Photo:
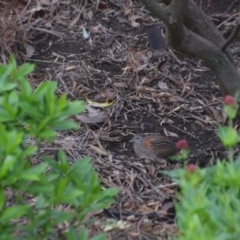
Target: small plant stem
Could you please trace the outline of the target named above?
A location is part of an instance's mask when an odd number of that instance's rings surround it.
[[[231,147],[228,148],[229,156],[229,160],[232,164],[233,160],[233,148]],[[231,119],[229,119],[229,127],[233,128],[233,120]]]
[[[229,155],[228,153],[229,157],[229,160],[232,164],[233,160],[233,148],[231,147],[229,147],[228,151]]]

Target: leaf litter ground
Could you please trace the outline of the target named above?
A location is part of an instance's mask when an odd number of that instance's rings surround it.
[[[116,198],[116,203],[103,211],[94,213],[88,218],[96,221],[88,226],[90,234],[95,234],[104,230],[107,225],[111,229],[108,233],[108,239],[168,239],[177,232],[173,203],[175,199],[174,192],[178,190],[178,185],[159,172],[159,170],[169,170],[181,167],[181,163],[165,162],[155,162],[138,159],[134,153],[132,144],[129,142],[135,133],[157,133],[167,136],[173,140],[186,139],[192,150],[187,162],[197,164],[201,167],[213,164],[217,158],[224,158],[226,154],[217,137],[217,125],[225,123],[226,119],[222,112],[222,98],[213,73],[199,60],[184,56],[166,47],[162,52],[149,49],[145,26],[153,24],[160,24],[164,33],[164,29],[160,22],[149,15],[139,1],[130,1],[124,0],[101,2],[97,12],[95,2],[90,1],[83,7],[80,2],[49,1],[45,0],[36,9],[37,1],[14,1],[4,4],[5,14],[14,7],[13,16],[20,16],[22,28],[12,28],[8,31],[1,29],[3,38],[1,50],[2,62],[6,63],[7,53],[14,52],[19,62],[28,61],[36,64],[36,71],[30,77],[31,82],[35,88],[44,80],[55,80],[59,82],[58,94],[67,93],[70,100],[85,100],[87,98],[95,102],[114,102],[111,106],[104,108],[88,106],[85,113],[74,118],[79,124],[80,130],[59,133],[54,144],[42,144],[41,155],[51,154],[58,149],[64,149],[71,159],[90,157],[97,173],[104,187],[115,187],[121,191]],[[236,21],[237,14],[216,14],[210,16],[225,36],[230,33]],[[231,46],[236,61],[240,58],[238,38]],[[124,220],[119,226],[115,226],[109,219]],[[20,35],[19,31],[25,34],[26,38],[13,38],[14,33]],[[28,53],[24,57],[23,49]],[[13,21],[11,26],[15,26]]]

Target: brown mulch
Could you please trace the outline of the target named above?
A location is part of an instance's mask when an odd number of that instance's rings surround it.
[[[102,1],[97,9],[96,1],[86,1],[85,5],[78,1],[62,1],[58,0],[30,1],[0,1],[1,17],[1,62],[6,63],[9,52],[14,54],[20,63],[26,61],[36,63],[36,71],[30,77],[32,85],[37,87],[40,82],[48,80],[55,80],[59,82],[58,94],[67,93],[70,100],[85,100],[87,98],[95,102],[109,102],[114,101],[112,105],[104,108],[88,105],[86,113],[75,117],[80,127],[79,131],[60,132],[54,144],[43,144],[41,151],[43,155],[50,153],[58,149],[64,149],[71,158],[76,159],[87,156],[91,158],[96,171],[104,187],[114,187],[120,190],[120,194],[116,197],[116,203],[104,211],[93,214],[96,222],[88,228],[92,234],[103,231],[111,219],[122,220],[122,229],[117,227],[107,232],[109,239],[168,239],[177,232],[173,203],[177,186],[171,179],[160,173],[159,170],[169,170],[181,167],[181,163],[162,163],[140,160],[134,154],[132,145],[129,141],[135,133],[158,133],[167,136],[173,140],[186,139],[190,145],[191,151],[188,161],[203,167],[214,163],[217,158],[222,158],[227,154],[217,138],[217,125],[226,123],[222,111],[222,98],[213,73],[199,60],[184,56],[166,47],[162,52],[149,49],[145,27],[152,24],[160,24],[164,35],[164,26],[156,19],[150,16],[139,1],[117,0]],[[222,8],[223,14],[214,11],[209,13],[217,27],[226,35],[230,34],[239,14],[233,4]],[[230,46],[239,67],[239,38]],[[235,13],[230,13],[234,9]]]

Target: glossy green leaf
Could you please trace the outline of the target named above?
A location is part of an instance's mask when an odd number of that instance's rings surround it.
[[[43,164],[33,166],[28,169],[24,170],[22,173],[21,178],[24,179],[29,180],[36,181],[40,180],[40,178],[43,173],[46,169],[48,165],[45,163],[41,163]]]
[[[13,167],[14,163],[16,163],[17,159],[15,156],[8,155],[3,161],[3,162],[0,169],[0,179],[1,179],[7,175],[9,170],[9,169]]]
[[[25,215],[29,208],[29,206],[20,205],[18,206],[14,206],[6,208],[0,215],[0,223],[5,223],[13,220],[23,216]]]

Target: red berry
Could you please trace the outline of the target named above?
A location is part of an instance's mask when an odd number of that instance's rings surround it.
[[[232,95],[228,95],[226,96],[225,96],[224,100],[224,104],[227,105],[231,105],[233,107],[237,106],[236,105],[236,103],[234,97],[230,96]]]
[[[175,147],[176,145],[176,148],[181,149],[188,149],[189,147],[189,146],[186,140],[180,140],[176,143]]]

